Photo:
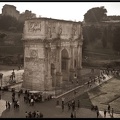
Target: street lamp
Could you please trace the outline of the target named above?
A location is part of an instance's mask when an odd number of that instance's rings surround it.
[[[3,75],[4,74],[0,73],[1,85],[1,91],[0,98],[1,100],[2,92],[2,81]]]

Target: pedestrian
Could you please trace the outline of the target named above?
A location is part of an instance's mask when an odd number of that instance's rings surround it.
[[[26,96],[24,96],[24,102],[26,102]]]
[[[73,80],[71,80],[72,84],[74,83]]]
[[[43,118],[43,115],[40,111],[40,118]]]
[[[106,118],[106,108],[104,111],[104,118]]]
[[[10,102],[8,100],[8,107],[10,110]]]
[[[90,85],[89,80],[87,84],[88,84],[88,88]]]
[[[21,94],[19,90],[18,95],[18,97],[19,99]]]
[[[73,112],[71,112],[71,118],[73,118]]]
[[[34,110],[33,114],[33,118],[37,117],[36,116],[36,112]]]
[[[31,107],[32,106],[34,105],[34,101],[33,98],[31,98],[30,103]]]
[[[62,113],[64,110],[64,104],[62,104]]]
[[[76,79],[77,85],[78,83],[78,79]]]
[[[8,107],[8,102],[6,100],[6,110]]]
[[[26,110],[25,115],[27,119],[28,117],[28,112]]]
[[[62,104],[64,104],[65,99],[66,98],[62,97]]]
[[[18,107],[17,106],[16,104],[17,104],[15,100],[14,105],[14,109]]]
[[[72,105],[71,103],[72,109],[73,112],[75,108],[75,103],[73,99],[72,101]]]
[[[96,114],[97,112],[97,119],[99,116],[99,110],[97,110]]]
[[[96,104],[95,109],[96,112],[98,110],[98,106]]]
[[[78,99],[78,110],[80,107],[80,101]]]
[[[16,106],[16,108],[19,108],[20,107],[20,103],[17,99]]]
[[[108,112],[110,115],[110,108],[111,108],[109,103],[108,106]]]
[[[113,115],[114,111],[112,107],[112,112],[111,110],[112,114],[111,116],[113,119]]]
[[[74,113],[73,117],[76,118],[76,110],[74,110]]]
[[[70,103],[68,101],[68,112],[70,109]]]
[[[12,101],[14,104],[15,100],[15,97],[13,95],[12,97]]]
[[[28,117],[31,118],[32,118],[31,110],[28,114]]]
[[[36,113],[36,116],[38,119],[40,114],[38,110]]]

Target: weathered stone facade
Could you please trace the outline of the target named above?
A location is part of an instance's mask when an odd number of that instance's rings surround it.
[[[56,86],[61,86],[63,80],[72,80],[75,75],[79,77],[80,73],[79,72],[82,67],[81,62],[82,64],[82,46],[83,40],[82,31],[82,27],[80,22],[67,21],[45,18],[35,18],[37,19],[33,19],[25,21],[23,38],[24,42],[24,79],[23,86],[27,89],[43,91],[46,90],[50,91],[55,89]]]

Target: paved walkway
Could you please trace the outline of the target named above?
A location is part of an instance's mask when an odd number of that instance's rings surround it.
[[[118,114],[114,113],[113,116],[113,118],[120,118],[120,114]],[[106,118],[112,118],[111,115],[112,114],[106,113]],[[104,118],[104,111],[99,111],[100,115]]]
[[[69,93],[64,93],[63,95],[59,96],[55,99],[49,100],[51,101],[46,101],[42,103],[35,103],[34,107],[33,107],[28,104],[24,103],[23,97],[25,96],[23,95],[22,94],[20,98],[19,99],[16,94],[16,98],[20,101],[20,108],[19,110],[15,110],[13,107],[13,105],[11,105],[11,109],[9,110],[5,110],[5,102],[6,100],[11,102],[12,101],[11,99],[12,93],[10,92],[4,92],[2,96],[2,98],[4,102],[2,102],[2,104],[0,108],[3,113],[1,117],[4,118],[25,118],[25,113],[26,111],[30,112],[29,111],[33,112],[34,110],[37,111],[37,110],[42,112],[44,114],[44,118],[70,118],[71,113],[72,112],[67,110],[67,106],[65,104],[65,109],[63,113],[61,107],[62,106],[56,106],[56,100],[61,100],[62,97],[65,97],[67,101],[67,98],[71,98],[69,99],[68,100],[68,101],[73,99],[74,98],[78,96],[84,92],[85,92],[95,87],[96,87],[106,81],[112,78],[112,76],[107,77],[106,75],[106,78],[108,78],[99,84],[97,81],[92,87],[89,87],[88,89],[86,82],[84,85],[87,87],[83,87],[79,86],[78,90],[77,88],[77,93],[75,97],[74,95],[74,91],[75,87],[72,91],[67,92]],[[76,109],[76,117],[79,118],[96,118],[97,116],[96,117],[96,112],[86,108],[79,108],[81,109]],[[103,111],[100,111],[100,116],[98,117],[104,117],[103,115]],[[120,117],[120,115],[118,114],[114,114],[114,118],[119,117]],[[108,118],[111,116],[107,115],[107,119]]]
[[[46,101],[42,103],[35,103],[35,105],[34,106],[30,106],[29,104],[24,103],[23,96],[25,95],[21,95],[20,99],[19,97],[18,99],[16,94],[16,98],[20,101],[20,108],[19,110],[15,110],[13,107],[13,105],[11,105],[11,109],[10,110],[6,109],[6,111],[4,108],[3,112],[4,111],[1,117],[2,118],[25,118],[25,113],[26,111],[30,112],[29,111],[33,112],[34,110],[37,111],[37,110],[42,112],[44,114],[44,118],[70,118],[71,112],[70,110],[69,112],[66,105],[63,113],[61,107],[62,106],[56,106],[56,101],[57,100],[53,99],[49,101]],[[79,108],[81,109],[76,109],[76,117],[79,118],[96,118],[96,112],[92,111],[89,109],[83,108]],[[11,97],[12,93],[10,92],[5,92],[2,97],[5,100],[7,100],[11,102]],[[3,107],[5,107],[4,105],[6,104],[4,104]]]
[[[6,101],[1,99],[0,102],[0,116],[1,116],[3,111],[6,110],[6,106],[4,105],[6,105]]]

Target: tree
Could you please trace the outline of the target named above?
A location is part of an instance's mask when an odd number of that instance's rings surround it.
[[[6,15],[0,17],[0,30],[2,30],[14,32],[23,32],[24,22],[20,22],[15,18],[11,16],[8,15],[4,16]]]
[[[103,31],[102,38],[102,42],[103,48],[106,48],[107,46],[108,34],[107,35],[108,31],[107,33],[107,28],[104,28]]]
[[[103,18],[107,16],[107,14],[106,16],[107,11],[103,6],[101,7],[96,7],[91,9],[86,12],[88,13],[85,13],[84,18],[85,22],[99,22],[103,20]]]
[[[120,27],[116,27],[116,28],[113,32],[113,49],[118,52],[120,52]]]
[[[97,38],[98,39],[99,39],[101,35],[100,29],[96,27],[93,25],[89,26],[84,26],[83,29],[83,34],[84,40],[86,43],[86,44],[95,42]]]

